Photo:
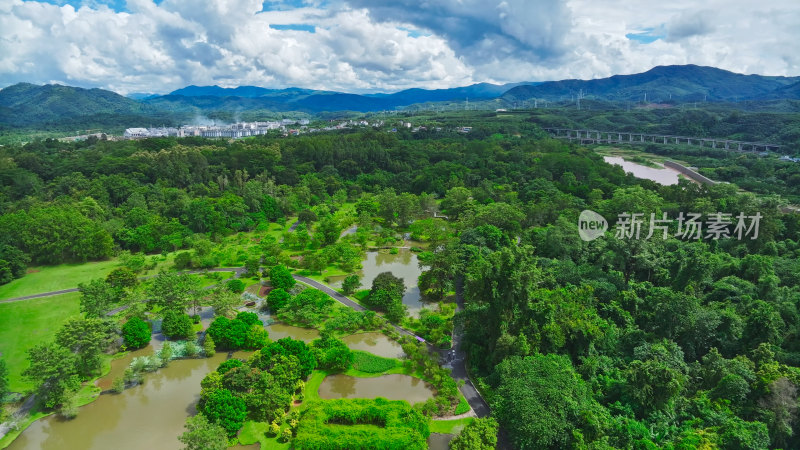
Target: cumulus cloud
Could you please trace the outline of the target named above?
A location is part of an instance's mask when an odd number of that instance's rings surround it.
[[[263,2],[259,0],[68,0],[46,3],[34,1],[7,0],[0,2],[0,87],[23,81],[38,83],[57,82],[80,86],[109,88],[121,92],[165,92],[190,84],[202,85],[286,87],[290,86],[347,91],[390,91],[413,87],[442,88],[484,81],[498,82],[600,77],[645,71],[655,65],[689,63],[716,66],[737,72],[782,75],[800,75],[800,57],[794,49],[800,35],[800,5],[794,0],[773,0],[766,5],[744,0],[710,0],[701,5],[689,0],[656,3],[646,0],[279,0]],[[652,42],[634,42],[624,36],[652,29],[666,37]]]
[[[711,33],[715,28],[713,12],[708,10],[702,10],[704,11],[684,12],[674,17],[666,26],[666,36],[668,41],[677,41],[691,37],[705,35]]]

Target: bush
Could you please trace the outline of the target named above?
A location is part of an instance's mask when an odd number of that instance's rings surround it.
[[[239,279],[231,279],[233,280],[229,280],[226,284],[227,289],[234,293],[240,294],[244,291],[245,287],[245,284]]]
[[[190,316],[187,314],[174,311],[168,311],[164,317],[161,326],[162,332],[168,339],[187,339],[193,337],[194,333],[192,320]]]
[[[151,332],[149,324],[138,317],[134,317],[126,322],[123,326],[122,329],[123,338],[125,346],[130,349],[137,349],[142,348],[148,345],[151,339]]]
[[[174,267],[178,270],[184,270],[190,268],[192,263],[192,258],[189,252],[184,251],[177,254],[174,259]]]
[[[115,378],[112,384],[111,391],[117,394],[118,394],[123,392],[125,388],[125,379],[122,377],[119,377]]]
[[[135,273],[130,269],[126,267],[121,267],[113,270],[106,276],[106,282],[113,287],[118,288],[123,288],[135,286],[137,284],[138,280]]]
[[[357,350],[353,352],[353,368],[356,370],[369,373],[381,373],[397,367],[397,361],[393,359],[381,357],[367,352]]]
[[[191,358],[196,357],[200,350],[197,344],[193,341],[190,341],[185,344],[184,349],[184,353],[186,357],[189,357]]]

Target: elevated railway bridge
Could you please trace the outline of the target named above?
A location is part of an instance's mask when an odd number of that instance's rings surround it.
[[[681,145],[719,149],[742,152],[762,152],[766,151],[777,152],[781,151],[781,145],[759,142],[751,142],[703,137],[693,137],[670,135],[614,131],[603,131],[583,129],[549,128],[543,129],[557,139],[564,139],[582,144],[644,144]]]

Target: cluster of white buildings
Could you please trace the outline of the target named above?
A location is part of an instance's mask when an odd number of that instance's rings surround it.
[[[129,128],[124,131],[123,138],[130,139],[161,137],[188,137],[192,136],[214,138],[239,138],[253,136],[264,135],[273,130],[280,130],[285,131],[287,126],[294,125],[307,126],[310,122],[306,119],[299,120],[287,119],[280,121],[256,122],[243,122],[220,126],[215,125],[207,126],[195,126],[144,128]]]

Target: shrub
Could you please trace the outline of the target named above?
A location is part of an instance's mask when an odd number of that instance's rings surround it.
[[[227,289],[235,293],[240,294],[244,291],[245,287],[245,284],[239,279],[231,279],[233,280],[229,280],[226,284]]]
[[[190,341],[185,344],[184,349],[184,353],[186,357],[194,358],[199,352],[200,350],[197,344],[193,341]]]
[[[142,348],[148,345],[151,339],[151,332],[149,324],[138,317],[134,317],[126,322],[123,326],[122,329],[123,338],[125,346],[130,349],[137,349]]]
[[[170,339],[188,339],[194,335],[192,320],[188,314],[178,312],[170,310],[164,316],[161,327],[163,334]]]
[[[106,282],[113,287],[118,288],[123,288],[135,286],[137,284],[138,280],[135,273],[130,269],[126,267],[121,267],[113,270],[106,276]]]
[[[233,321],[225,317],[218,317],[212,323],[207,332],[207,336],[211,337],[216,345],[223,349],[230,350],[246,349],[255,350],[265,345],[268,341],[268,335],[256,313],[240,312]]]
[[[125,387],[125,379],[122,377],[116,377],[112,383],[111,391],[117,394],[121,393],[124,391]]]

